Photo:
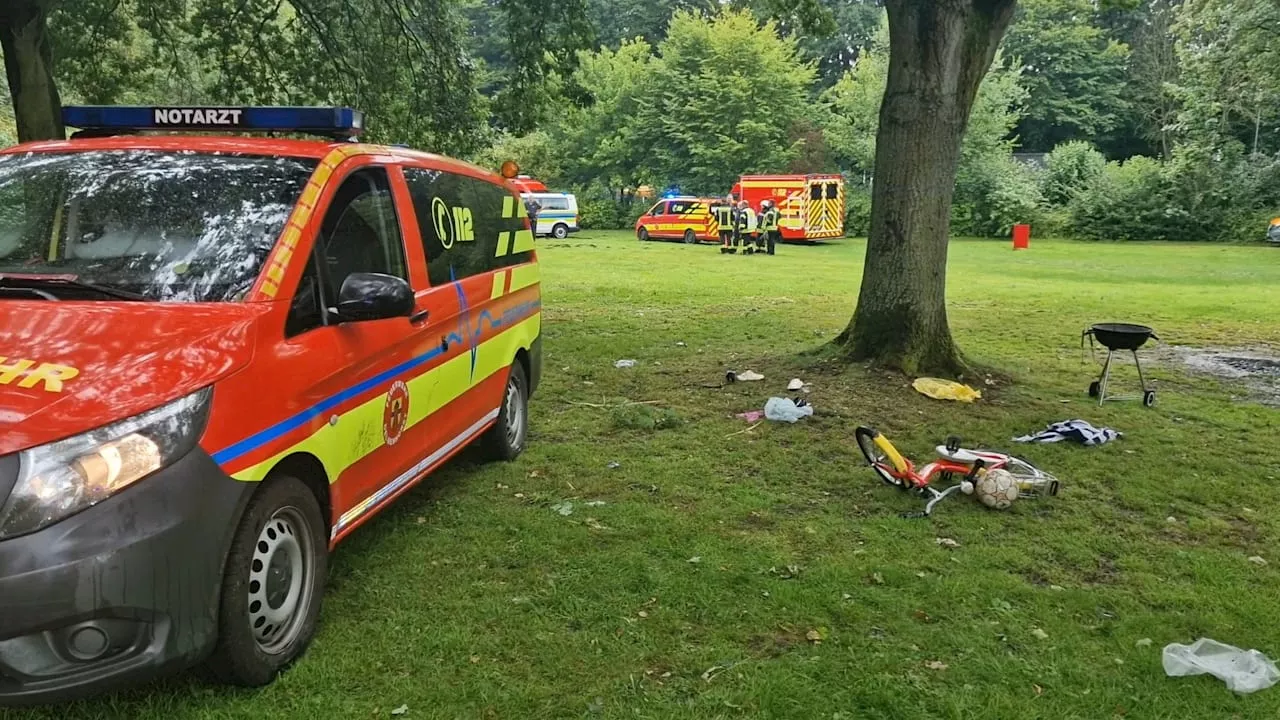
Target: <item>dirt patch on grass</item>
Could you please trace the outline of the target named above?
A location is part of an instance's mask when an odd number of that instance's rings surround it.
[[[795,648],[804,646],[808,642],[803,632],[795,628],[785,627],[771,633],[754,635],[747,642],[748,649],[755,657],[775,658],[785,654]]]
[[[1091,585],[1108,585],[1115,584],[1118,580],[1121,573],[1115,563],[1115,559],[1109,555],[1103,554],[1097,558],[1097,567],[1086,573],[1083,579],[1087,583]]]
[[[1183,346],[1171,346],[1162,348],[1158,356],[1163,362],[1181,367],[1191,374],[1216,378],[1240,386],[1248,399],[1273,407],[1280,407],[1280,351],[1270,347],[1247,348],[1198,348]]]

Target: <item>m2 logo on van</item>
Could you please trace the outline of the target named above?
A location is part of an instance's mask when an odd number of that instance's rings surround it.
[[[474,234],[472,213],[470,208],[462,207],[449,207],[441,197],[435,197],[432,203],[432,218],[437,237],[445,250],[451,249],[455,242],[469,242],[474,241]]]

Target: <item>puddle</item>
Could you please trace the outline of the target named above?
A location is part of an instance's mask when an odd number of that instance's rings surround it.
[[[1249,398],[1269,406],[1280,407],[1280,354],[1269,348],[1198,348],[1182,346],[1170,346],[1162,349],[1162,358],[1166,363],[1182,365],[1188,372],[1236,382],[1248,390]]]

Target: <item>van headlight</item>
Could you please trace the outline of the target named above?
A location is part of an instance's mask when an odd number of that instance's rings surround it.
[[[19,452],[19,476],[8,499],[0,510],[0,539],[33,532],[94,505],[182,457],[194,447],[204,429],[211,392],[206,388],[150,411],[73,437]]]

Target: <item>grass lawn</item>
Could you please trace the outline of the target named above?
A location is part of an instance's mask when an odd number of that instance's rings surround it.
[[[1280,248],[1035,242],[1030,252],[1011,253],[1006,242],[956,241],[951,247],[950,314],[958,342],[971,359],[1004,377],[974,406],[941,403],[917,395],[902,377],[832,363],[815,350],[842,329],[854,307],[864,243],[782,248],[775,258],[722,257],[714,247],[636,242],[628,233],[594,233],[542,244],[547,375],[533,406],[530,449],[517,463],[492,467],[457,461],[359,532],[336,552],[319,637],[303,660],[271,686],[256,692],[212,688],[186,678],[115,697],[47,711],[9,711],[3,718],[383,718],[404,704],[409,718],[1274,718],[1280,716],[1280,688],[1238,698],[1212,677],[1166,679],[1160,648],[1204,636],[1280,657],[1280,518],[1272,503],[1280,472],[1280,411],[1232,400],[1232,388],[1153,364],[1160,404],[1091,404],[1084,392],[1099,366],[1081,362],[1079,333],[1089,322],[1143,321],[1175,345],[1280,343]],[[944,501],[931,521],[898,518],[922,503],[878,482],[863,464],[852,435],[857,424],[877,425],[911,456],[924,457],[950,433],[975,444],[1017,451],[1064,480],[1060,497],[996,513],[963,498]],[[760,407],[794,375],[812,382],[816,415],[793,426],[762,425],[748,434],[732,413]],[[1124,439],[1099,448],[1014,445],[1009,438],[1073,416],[1122,430]],[[727,368],[758,370],[768,380],[709,390]],[[614,369],[619,358],[637,359],[634,369]],[[1127,364],[1117,382],[1137,380]],[[658,402],[614,409],[623,400]]]

